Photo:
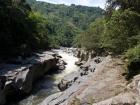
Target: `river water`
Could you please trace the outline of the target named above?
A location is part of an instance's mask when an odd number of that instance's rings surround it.
[[[78,58],[75,57],[71,54],[67,53],[62,50],[55,50],[61,57],[62,55],[62,59],[67,63],[65,70],[62,72],[57,74],[49,75],[44,76],[44,78],[38,81],[34,87],[33,90],[32,94],[28,97],[27,97],[23,100],[18,103],[17,105],[37,105],[41,102],[47,97],[50,95],[54,94],[55,93],[59,92],[59,90],[57,86],[57,85],[64,76],[68,75],[73,72],[79,69],[75,64],[76,61],[78,61]]]

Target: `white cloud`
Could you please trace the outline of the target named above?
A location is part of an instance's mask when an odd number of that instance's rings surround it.
[[[79,0],[79,4],[84,5],[89,5],[91,1],[89,0]]]
[[[92,6],[96,6],[97,7],[98,6],[102,8],[106,7],[105,6],[105,4],[106,0],[37,0],[40,1],[45,1],[51,3],[60,4],[64,4],[68,5],[73,4],[79,5]]]

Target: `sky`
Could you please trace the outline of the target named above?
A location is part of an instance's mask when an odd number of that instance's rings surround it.
[[[39,1],[43,1],[56,4],[64,4],[69,5],[74,4],[79,5],[90,6],[94,7],[93,6],[99,7],[98,6],[104,9],[105,8],[105,4],[106,0],[36,0]]]

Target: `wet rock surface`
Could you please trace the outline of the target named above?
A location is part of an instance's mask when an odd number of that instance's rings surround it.
[[[136,75],[131,81],[127,81],[125,76],[122,74],[126,73],[125,68],[125,61],[124,61],[119,57],[113,57],[109,56],[105,57],[95,57],[95,56],[94,52],[89,53],[85,54],[82,54],[81,51],[77,51],[77,54],[80,59],[77,63],[76,61],[76,65],[80,66],[80,69],[76,72],[74,72],[67,76],[63,78],[59,84],[59,87],[62,92],[52,95],[46,98],[40,105],[140,105],[140,75]],[[88,58],[87,60],[87,56],[88,54]]]
[[[119,58],[113,58],[110,56],[106,56],[108,57],[97,57],[88,59],[83,65],[81,65],[79,70],[76,72],[74,72],[67,76],[62,79],[58,86],[59,88],[62,92],[57,93],[46,98],[40,105],[139,105],[140,103],[140,75],[135,76],[134,79],[133,78],[131,82],[128,82],[122,74],[125,73],[124,64],[124,62]]]
[[[58,68],[59,71],[60,69],[60,71],[65,69],[65,65],[67,65],[67,63],[61,59],[60,58],[57,64]]]
[[[55,70],[58,68],[64,69],[64,67],[65,63],[61,60],[58,58],[62,58],[53,52],[45,51],[46,52],[39,53],[32,57],[28,58],[27,59],[22,61],[22,63],[18,64],[1,64],[0,67],[0,105],[2,105],[6,103],[7,101],[11,101],[18,98],[16,97],[20,97],[19,98],[26,95],[30,94],[30,93],[32,90],[34,82],[38,79],[44,75],[48,72],[55,69]],[[61,67],[59,66],[63,66],[63,68]]]
[[[95,56],[94,52],[85,52],[83,51],[82,53],[76,49],[72,50],[66,49],[66,52],[71,53],[76,53],[75,56],[78,55],[80,59],[78,63],[76,64],[80,63],[80,67],[79,70],[73,72],[67,75],[58,83],[58,88],[61,90],[56,93],[47,97],[46,98],[43,102],[38,105],[139,105],[140,103],[140,75],[135,76],[132,80],[128,82],[122,74],[126,73],[125,68],[125,64],[123,60],[122,60],[118,57],[113,57],[109,56],[105,57]],[[19,90],[23,93],[28,93],[31,89],[26,87],[30,87],[29,81],[31,84],[32,82],[28,76],[27,75],[32,67],[32,71],[36,70],[28,62],[30,70],[23,66],[21,72],[18,72],[18,70],[13,70],[12,72],[10,71],[4,75],[0,75],[0,100],[3,100],[3,102],[7,99],[5,93],[7,94],[12,93],[13,95],[13,90],[12,92],[9,90],[13,89],[15,94],[15,92],[19,94]],[[51,55],[54,60],[54,57],[58,61],[56,64],[58,69],[59,67],[60,71],[62,71],[67,63],[61,59],[59,58],[63,58],[61,56],[57,56],[57,54],[51,54]],[[29,82],[26,83],[26,77],[28,77]],[[18,67],[13,65],[13,68]],[[46,67],[44,64],[43,68]],[[32,74],[34,74],[33,71]],[[36,73],[39,74],[39,72]],[[11,76],[8,75],[11,74]]]
[[[95,62],[95,59],[97,59],[98,58],[93,59],[92,58],[92,63],[91,60],[87,62],[83,65],[79,67],[82,69],[77,70],[79,71],[74,72],[69,75],[65,76],[58,85],[59,89],[63,92],[61,92],[57,94],[55,94],[55,99],[53,95],[49,97],[47,97],[43,103],[40,104],[43,105],[66,105],[68,104],[70,100],[74,98],[75,100],[75,95],[73,94],[75,94],[81,89],[85,87],[84,85],[86,85],[88,80],[90,80],[94,72],[95,68],[96,65],[97,67],[98,63]],[[101,58],[102,60],[105,58]]]

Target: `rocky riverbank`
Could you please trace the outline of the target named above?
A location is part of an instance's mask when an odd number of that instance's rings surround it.
[[[59,59],[61,58],[61,57],[54,53],[49,51],[45,51],[45,52],[35,54],[35,55],[31,57],[21,61],[19,64],[4,64],[6,63],[0,64],[0,105],[2,105],[6,103],[7,102],[15,100],[25,96],[31,93],[33,86],[36,80],[37,80],[42,77],[48,72],[55,70],[56,71],[57,69],[61,69],[61,70],[65,68],[65,62]]]
[[[62,92],[57,93],[46,98],[40,105],[139,105],[140,103],[140,77],[139,75],[135,76],[132,80],[133,81],[128,81],[124,78],[126,78],[125,74],[126,72],[125,61],[124,61],[119,57],[115,57],[107,56],[101,57],[97,56],[95,57],[90,53],[86,52],[82,53],[80,52],[76,54],[78,54],[80,59],[79,60],[79,61],[75,63],[81,67],[78,71],[74,72],[69,75],[64,77],[58,85],[58,86],[61,91]]]

